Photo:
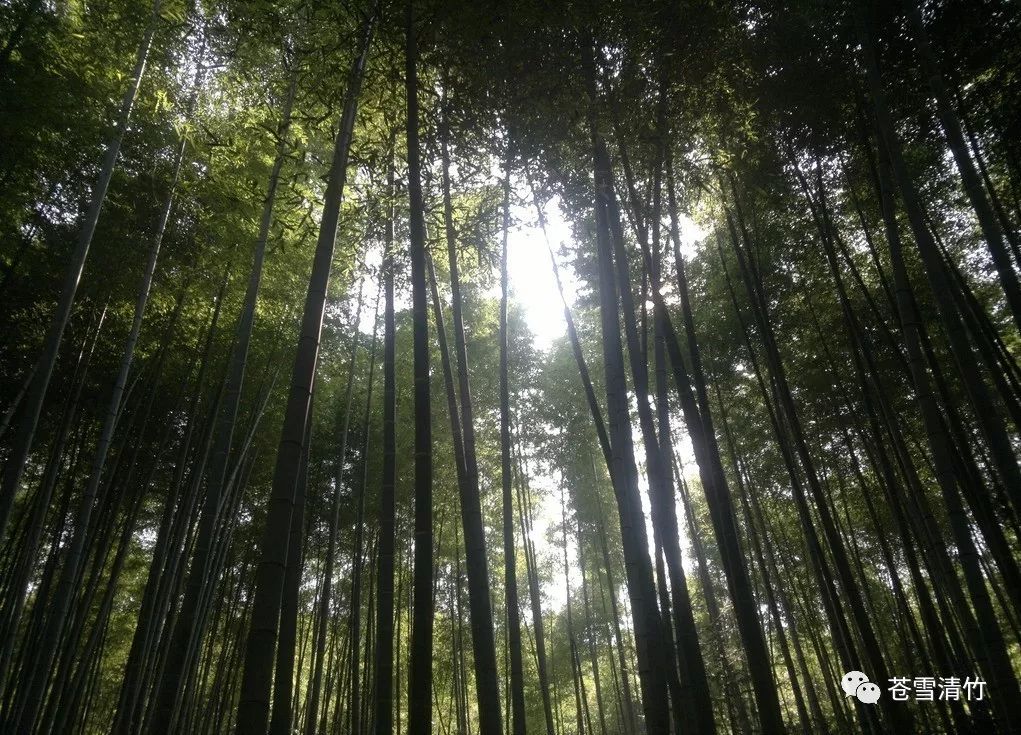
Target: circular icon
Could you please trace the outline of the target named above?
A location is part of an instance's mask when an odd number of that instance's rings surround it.
[[[869,678],[862,672],[858,671],[849,671],[842,676],[841,686],[846,696],[855,696],[859,686],[865,683],[869,682]]]
[[[868,704],[874,704],[881,698],[881,690],[878,685],[870,682],[866,682],[859,685],[855,692],[855,696],[863,703]]]

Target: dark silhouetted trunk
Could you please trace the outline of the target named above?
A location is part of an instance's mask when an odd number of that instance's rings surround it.
[[[304,433],[318,360],[319,344],[351,142],[361,83],[377,10],[373,9],[362,24],[360,44],[352,66],[338,133],[335,142],[318,238],[302,320],[265,526],[261,542],[250,628],[246,645],[237,720],[237,735],[265,735],[269,721],[274,656],[277,643],[287,557],[286,539],[289,531],[304,442]]]
[[[454,343],[457,366],[457,380],[460,403],[460,431],[462,436],[466,490],[460,497],[464,541],[476,693],[479,711],[480,735],[501,735],[503,729],[497,668],[486,542],[481,508],[479,476],[476,452],[473,403],[471,395],[457,252],[449,179],[450,159],[447,140],[449,133],[444,110],[441,110],[440,142],[441,146],[443,215],[451,288]]]
[[[391,735],[393,728],[394,617],[395,613],[394,589],[396,444],[396,396],[395,373],[396,349],[394,290],[394,169],[392,158],[388,166],[388,196],[381,272],[384,300],[382,440],[382,473],[378,525],[377,595],[374,682],[375,704],[374,735]]]
[[[433,472],[431,428],[429,319],[426,277],[426,239],[420,157],[416,27],[412,2],[408,0],[405,11],[405,87],[407,103],[407,139],[413,346],[414,420],[414,554],[412,624],[409,668],[408,731],[410,735],[427,735],[432,732],[433,566]]]

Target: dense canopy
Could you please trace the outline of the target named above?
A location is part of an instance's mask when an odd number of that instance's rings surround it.
[[[0,733],[319,735],[714,735],[718,733],[1021,733],[1021,10],[1009,0],[572,0],[558,3],[439,0],[0,0]]]

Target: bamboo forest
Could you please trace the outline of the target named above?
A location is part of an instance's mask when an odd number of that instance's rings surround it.
[[[1007,0],[0,0],[0,733],[7,735],[834,735],[1021,734],[1021,6]]]

